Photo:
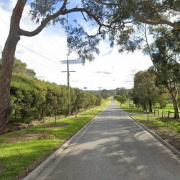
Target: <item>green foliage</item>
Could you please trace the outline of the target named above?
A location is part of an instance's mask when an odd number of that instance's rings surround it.
[[[76,2],[74,1],[50,0],[32,0],[31,3],[31,9],[30,13],[32,20],[36,22],[36,23],[48,25],[51,24],[60,23],[64,29],[68,32],[68,44],[70,51],[76,51],[83,62],[87,59],[91,60],[94,59],[93,52],[99,53],[98,46],[100,38],[101,39],[109,38],[112,47],[115,42],[119,45],[120,51],[134,51],[142,45],[143,38],[138,34],[139,30],[139,25],[142,23],[153,25],[162,24],[167,24],[173,27],[179,28],[179,11],[177,7],[179,7],[179,0],[173,1],[168,0],[158,1],[150,0],[138,1],[126,0],[128,1],[120,0],[108,0],[104,1],[96,0],[80,0]],[[84,24],[83,19],[87,24],[92,24],[97,27],[98,31],[95,35],[87,31],[87,28],[84,28]],[[72,19],[71,17],[67,24],[67,20],[66,15],[70,13],[75,13],[80,12],[78,18],[80,19]],[[173,18],[173,21],[167,20]],[[172,13],[167,14],[167,11]]]
[[[34,119],[41,119],[45,116],[68,115],[68,92],[66,86],[61,86],[47,82],[41,81],[37,79],[25,76],[14,74],[12,80],[10,92],[11,94],[11,102],[14,108],[10,120],[13,121],[29,122]],[[97,94],[83,91],[83,90],[71,88],[71,113],[77,112],[81,109],[89,108],[96,105],[100,105],[101,101],[101,97]]]
[[[119,88],[117,88],[116,93],[116,95],[122,95],[120,96],[125,95],[127,98],[128,94],[128,90],[123,87]]]
[[[124,95],[115,95],[114,98],[115,99],[122,104],[126,102],[127,100],[126,96]]]
[[[13,68],[13,73],[17,74],[26,75],[31,77],[35,77],[36,73],[32,70],[27,68],[27,67],[26,63],[24,63],[19,60],[15,58]]]
[[[14,180],[19,179],[24,174],[27,169],[31,169],[33,163],[38,164],[40,160],[50,155],[58,148],[68,139],[80,129],[97,114],[102,111],[102,109],[108,105],[110,101],[106,100],[100,106],[87,110],[85,115],[82,111],[82,113],[78,114],[78,118],[72,116],[70,117],[58,120],[56,125],[52,122],[43,124],[29,128],[19,131],[6,134],[0,136],[0,140],[1,144],[0,149],[0,158],[1,166],[4,167],[0,174],[0,180]]]
[[[180,86],[180,63],[179,65],[180,57],[180,53],[179,55],[180,49],[180,31],[170,29],[162,27],[154,29],[150,30],[152,31],[154,35],[154,39],[155,39],[151,46],[152,52],[152,59],[154,66],[152,69],[153,72],[156,76],[156,82],[157,84],[165,86],[171,95],[174,108],[174,118],[179,118],[178,107],[177,101],[178,95],[178,90]]]
[[[157,101],[162,109],[163,108],[168,104],[168,99],[171,98],[169,92],[168,94],[168,90],[163,86],[158,86],[158,90],[159,92],[158,96]]]
[[[156,78],[154,74],[149,71],[139,71],[139,72],[135,74],[134,83],[133,96],[133,100],[136,105],[141,105],[145,111],[149,106],[150,113],[152,110],[152,105],[156,102],[158,94],[158,90],[156,86],[155,85],[155,78]]]
[[[14,59],[13,72],[15,74],[26,75],[30,77],[35,77],[36,73],[35,74],[34,70],[28,69],[26,63],[24,63],[20,60],[16,58]],[[1,65],[2,61],[0,58],[0,71],[1,69]]]
[[[106,99],[111,96],[111,94],[108,90],[104,89],[101,91],[101,96],[105,99]]]

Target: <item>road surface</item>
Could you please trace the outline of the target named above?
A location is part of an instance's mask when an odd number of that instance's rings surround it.
[[[151,135],[140,127],[130,118],[113,102],[101,112],[86,133],[85,133],[72,144],[52,163],[37,177],[37,180],[47,179],[48,180],[180,180],[180,162],[176,156],[174,155],[162,145]]]

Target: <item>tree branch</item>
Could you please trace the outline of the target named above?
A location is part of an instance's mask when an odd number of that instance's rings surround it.
[[[146,24],[153,25],[160,25],[164,24],[168,25],[172,27],[180,30],[180,26],[167,20],[161,19],[156,21],[154,20],[149,20],[143,19],[145,18],[137,14],[131,10],[126,1],[127,0],[124,0],[122,4],[123,7],[124,5],[124,9],[125,7],[127,11],[138,21]],[[118,6],[118,4],[114,3],[106,3],[95,0],[98,3],[102,5],[109,6]],[[171,9],[175,11],[180,12],[177,8],[173,7],[165,7]]]
[[[64,0],[64,2],[60,9],[55,13],[52,15],[47,15],[46,17],[37,28],[33,31],[27,31],[20,29],[19,31],[19,35],[26,36],[30,36],[28,37],[34,36],[40,33],[47,24],[52,20],[56,18],[61,15],[61,14],[66,7],[68,0]]]
[[[180,30],[180,26],[178,26],[178,25],[167,20],[162,19],[155,21],[157,20],[147,20],[145,19],[141,16],[137,14],[130,10],[129,9],[129,13],[138,21],[146,24],[153,25],[164,25],[162,24],[168,25],[172,27]]]
[[[47,24],[52,20],[56,18],[61,15],[65,15],[73,12],[79,12],[83,13],[83,12],[87,14],[88,16],[93,18],[96,22],[98,25],[102,27],[102,26],[110,28],[110,25],[105,24],[101,23],[101,22],[98,18],[98,17],[93,14],[86,9],[84,8],[73,8],[68,10],[64,10],[66,5],[63,5],[60,10],[56,12],[56,13],[52,15],[48,15],[41,23],[39,27],[38,27],[33,31],[31,31],[31,32],[20,29],[19,35],[27,36],[32,37],[30,36],[34,36],[40,33]],[[67,0],[65,1],[67,4]]]
[[[158,20],[147,20],[143,17],[139,15],[132,11],[130,7],[127,3],[126,0],[124,0],[123,3],[124,8],[132,15],[135,19],[136,20],[143,23],[151,25],[161,25],[165,24],[170,26],[172,27],[180,30],[180,26],[167,20],[162,19]]]

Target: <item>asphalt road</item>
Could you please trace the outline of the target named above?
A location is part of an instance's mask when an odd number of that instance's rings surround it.
[[[130,118],[113,102],[106,109],[97,116],[95,121],[88,130],[88,131],[84,133],[72,144],[52,163],[37,177],[37,180],[47,179],[48,180],[180,180],[180,161],[166,148],[162,145],[151,135],[140,127]]]

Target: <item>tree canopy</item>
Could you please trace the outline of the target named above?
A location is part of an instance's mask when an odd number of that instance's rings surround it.
[[[151,25],[167,25],[176,29],[180,30],[180,23],[178,18],[180,14],[178,7],[180,3],[178,0],[171,1],[167,0],[159,1],[161,0],[146,0],[142,1],[136,0],[108,0],[104,1],[100,0],[82,0],[75,2],[68,0],[41,0],[43,1],[35,0],[31,2],[31,12],[30,10],[31,19],[38,24],[38,27],[32,31],[23,30],[20,27],[19,36],[34,36],[41,32],[45,27],[51,24],[55,25],[59,22],[68,34],[68,44],[70,52],[75,50],[83,62],[87,59],[90,60],[94,59],[93,53],[99,53],[98,46],[100,39],[108,37],[112,45],[116,42],[119,46],[119,51],[125,51],[123,50],[133,51],[138,48],[140,48],[140,44],[143,39],[137,32],[139,28],[140,23],[143,23]],[[84,23],[90,24],[93,28],[98,30],[93,34],[85,27]],[[77,18],[81,17],[79,22],[75,15],[73,20],[71,16],[69,20],[67,15],[73,13],[79,13]],[[22,3],[26,4],[26,0],[23,0]]]
[[[60,23],[68,34],[68,41],[69,53],[75,50],[84,64],[86,59],[90,60],[94,60],[94,53],[99,53],[98,45],[101,39],[109,38],[112,47],[114,43],[119,44],[119,51],[133,51],[140,48],[143,38],[138,33],[139,25],[142,23],[153,25],[165,25],[173,28],[179,31],[180,29],[180,23],[179,18],[180,12],[178,8],[180,4],[179,0],[175,0],[171,1],[167,0],[108,0],[104,1],[100,0],[80,0],[76,2],[72,0],[33,0],[30,5],[31,5],[30,15],[32,20],[39,25],[33,31],[25,30],[20,27],[20,23],[24,8],[28,0],[18,0],[12,12],[9,34],[2,53],[2,64],[0,80],[0,130],[4,127],[12,110],[10,103],[10,87],[15,53],[17,44],[21,36],[31,37],[40,33],[44,28],[50,24]],[[67,15],[72,13],[79,13],[86,23],[90,23],[93,28],[97,30],[94,34],[89,33],[93,31],[84,26],[84,22],[76,20],[68,22]]]
[[[151,49],[151,54],[154,67],[153,69],[157,79],[157,83],[165,86],[168,90],[172,97],[175,114],[174,118],[179,118],[178,111],[178,107],[177,102],[178,92],[180,85],[180,63],[179,65],[180,57],[180,53],[179,55],[180,49],[180,40],[179,35],[180,37],[180,31],[172,30],[171,30],[167,28],[157,28],[153,30],[154,36],[155,34],[155,40],[153,44],[152,42]]]

